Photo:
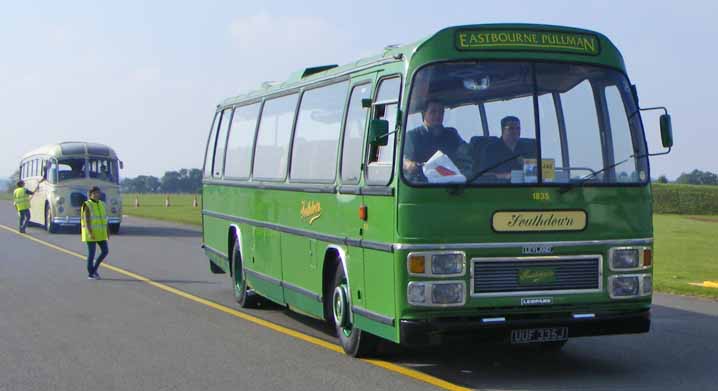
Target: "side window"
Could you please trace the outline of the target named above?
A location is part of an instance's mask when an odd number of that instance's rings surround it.
[[[613,144],[613,150],[615,162],[619,162],[628,158],[635,153],[638,154],[638,148],[634,147],[634,143],[631,135],[631,131],[628,120],[628,115],[622,98],[617,86],[608,86],[605,91],[607,107],[610,121],[611,132]],[[631,165],[628,163],[616,166],[616,179],[620,182],[637,182],[640,180],[636,165]]]
[[[212,176],[216,178],[221,177],[223,168],[225,153],[226,140],[231,121],[232,109],[227,109],[223,111],[222,118],[217,137],[216,145],[216,149],[213,167]]]
[[[282,180],[286,177],[287,159],[292,127],[298,94],[293,94],[266,101],[262,110],[257,138],[253,170],[253,177],[260,179],[275,180]]]
[[[48,167],[47,172],[47,179],[50,183],[54,184],[57,183],[57,174],[56,176],[57,168],[57,162],[54,160],[49,160],[47,166]]]
[[[249,178],[252,149],[254,142],[256,125],[258,117],[260,103],[256,103],[236,108],[232,119],[232,123],[227,146],[227,154],[225,166],[225,176],[238,179]]]
[[[386,119],[389,123],[389,131],[391,134],[387,137],[387,145],[376,148],[371,148],[367,169],[367,178],[369,184],[385,185],[390,181],[393,169],[393,161],[395,133],[391,133],[395,130],[400,92],[401,78],[395,77],[389,79],[385,79],[380,82],[376,100],[375,101],[373,118],[378,119]]]
[[[343,110],[347,92],[348,82],[342,82],[323,87],[306,91],[302,96],[295,131],[292,150],[291,172],[290,179],[313,182],[333,182],[336,174],[336,162]]]
[[[214,151],[216,139],[216,129],[220,126],[221,122],[221,112],[216,112],[215,117],[212,128],[211,128],[206,149],[204,168],[204,177],[210,177],[212,173],[212,165],[214,158]]]
[[[33,177],[37,175],[37,159],[33,159],[32,161],[30,177]]]
[[[371,88],[371,84],[365,84],[353,88],[348,107],[343,140],[341,172],[342,183],[347,184],[358,184],[361,172],[361,166],[363,139],[365,131],[368,108],[362,107],[362,99],[370,98]]]

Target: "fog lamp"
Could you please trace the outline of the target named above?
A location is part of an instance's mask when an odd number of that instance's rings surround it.
[[[426,301],[426,284],[419,282],[410,282],[408,286],[408,300],[410,304],[424,304]]]
[[[650,295],[652,292],[652,276],[650,275],[644,275],[643,278],[643,282],[641,292],[642,295]]]

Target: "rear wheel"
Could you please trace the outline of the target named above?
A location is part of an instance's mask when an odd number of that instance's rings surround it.
[[[50,207],[46,205],[45,210],[45,214],[44,227],[48,233],[56,233],[57,231],[57,226],[58,225],[53,222],[54,215],[53,217],[51,209]]]
[[[111,233],[115,235],[120,233],[120,223],[116,223],[118,224],[109,224],[109,229]]]
[[[348,284],[343,268],[339,266],[336,271],[332,286],[334,287],[331,297],[330,297],[334,324],[343,349],[347,354],[353,357],[363,357],[368,356],[374,353],[378,339],[373,335],[355,327],[352,323]]]
[[[233,274],[232,277],[235,299],[242,308],[246,308],[253,307],[256,302],[256,297],[249,292],[244,271],[242,265],[242,261],[238,242],[236,239],[232,251],[231,258]]]

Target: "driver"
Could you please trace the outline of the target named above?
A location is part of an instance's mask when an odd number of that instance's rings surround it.
[[[422,125],[407,132],[404,150],[403,168],[406,175],[411,176],[419,175],[420,170],[419,166],[425,162],[435,154],[439,150],[450,157],[452,157],[460,146],[466,143],[454,128],[443,126],[444,113],[445,109],[443,104],[434,100],[429,100],[426,104],[425,109],[422,113],[423,122]]]

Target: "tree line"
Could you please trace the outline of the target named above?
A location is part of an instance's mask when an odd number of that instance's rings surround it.
[[[683,173],[673,182],[679,184],[706,185],[718,185],[718,175],[714,173],[707,171],[703,171],[696,169],[688,173]],[[669,181],[665,175],[661,175],[657,180],[658,183],[669,183]]]
[[[120,185],[121,192],[130,193],[199,193],[202,185],[202,171],[199,169],[181,169],[177,171],[168,171],[160,178],[149,175],[141,175],[134,178],[125,178],[121,180]]]

